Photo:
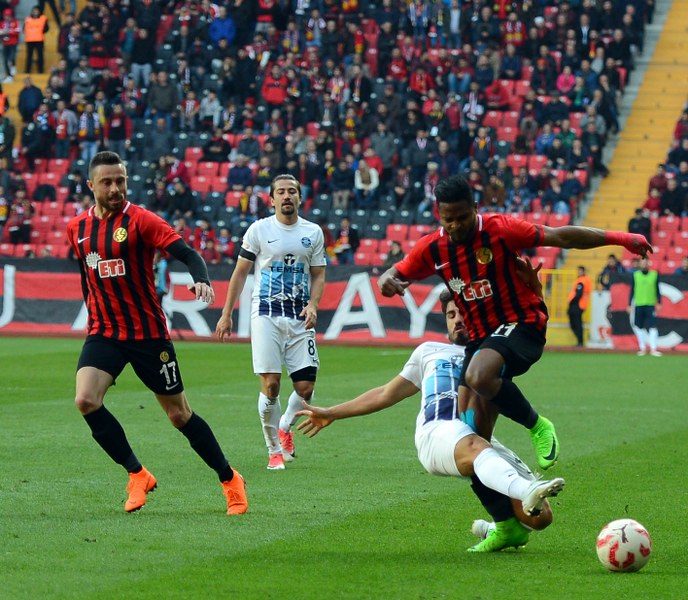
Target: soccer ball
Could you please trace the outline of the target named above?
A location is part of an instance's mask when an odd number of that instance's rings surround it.
[[[632,519],[625,518],[613,521],[604,526],[598,536],[596,545],[598,557],[602,564],[609,570],[619,572],[631,572],[640,570],[649,560],[652,548],[651,538],[644,526]]]

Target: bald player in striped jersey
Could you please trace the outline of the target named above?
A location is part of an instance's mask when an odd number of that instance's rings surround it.
[[[145,505],[148,494],[157,487],[157,478],[141,464],[132,449],[120,423],[104,404],[104,396],[127,364],[131,364],[137,376],[153,393],[173,425],[186,437],[194,451],[218,474],[227,502],[227,513],[233,515],[245,513],[248,507],[243,477],[230,466],[209,425],[191,409],[186,396],[176,353],[171,341],[155,286],[154,257],[156,250],[164,250],[187,266],[194,282],[189,288],[199,300],[212,304],[214,296],[205,263],[198,253],[187,245],[168,223],[153,213],[127,200],[127,170],[119,155],[113,152],[98,152],[90,162],[88,185],[95,197],[95,205],[67,223],[67,236],[80,268],[83,295],[88,312],[88,332],[78,363],[76,377],[76,405],[91,430],[92,436],[113,461],[125,468],[129,475],[125,512],[135,512]]]
[[[300,183],[291,175],[278,175],[271,183],[270,198],[276,214],[255,222],[246,230],[237,262],[231,277],[224,309],[216,327],[217,338],[222,342],[232,334],[232,314],[252,267],[255,271],[251,310],[251,345],[254,372],[260,377],[261,387],[258,403],[258,411],[269,457],[267,469],[282,470],[295,456],[292,428],[296,418],[295,412],[312,399],[319,363],[315,334],[318,306],[324,290],[326,259],[323,234],[320,226],[299,216],[301,194]],[[293,387],[285,413],[281,414],[280,391],[283,365],[291,379]]]

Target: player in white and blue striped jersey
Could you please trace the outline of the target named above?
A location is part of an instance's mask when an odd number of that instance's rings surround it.
[[[471,478],[473,490],[495,522],[494,529],[479,533],[486,538],[468,550],[474,552],[492,552],[525,545],[529,537],[529,528],[542,529],[551,523],[552,517],[546,498],[557,494],[565,486],[562,478],[545,481],[536,479],[524,463],[511,451],[492,438],[492,445],[478,435],[471,426],[473,415],[460,412],[458,386],[464,355],[463,345],[469,340],[461,317],[448,289],[440,296],[451,343],[425,342],[414,351],[399,375],[384,385],[365,392],[353,400],[328,408],[312,406],[296,413],[307,418],[297,427],[311,437],[337,419],[369,414],[391,406],[421,391],[421,402],[416,424],[415,442],[419,459],[426,470],[432,474]],[[468,406],[479,408],[479,402],[469,402]]]
[[[299,216],[298,212],[301,199],[299,182],[291,175],[279,175],[271,182],[270,197],[276,214],[255,222],[246,231],[237,263],[231,278],[223,313],[216,327],[216,333],[220,341],[231,335],[232,313],[252,267],[255,275],[251,308],[251,341],[254,372],[261,378],[261,389],[258,404],[259,415],[269,455],[268,470],[284,470],[284,462],[295,458],[292,429],[296,411],[312,398],[319,362],[314,328],[317,320],[317,309],[324,290],[326,260],[323,234],[320,226]],[[285,414],[281,415],[280,388],[283,365],[292,380],[293,388]]]

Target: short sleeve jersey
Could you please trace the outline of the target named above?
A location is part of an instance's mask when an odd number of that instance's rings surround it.
[[[406,379],[421,390],[420,411],[417,418],[416,429],[431,421],[459,419],[458,398],[459,379],[464,356],[464,348],[457,345],[437,342],[426,342],[416,348],[399,375]]]
[[[310,267],[321,267],[326,265],[323,234],[320,226],[300,217],[294,225],[282,224],[274,215],[254,222],[248,229],[243,240],[242,248],[255,256],[255,280],[252,297],[252,316],[288,317],[292,319],[303,320],[300,314],[309,301],[311,294]]]
[[[153,266],[155,248],[164,248],[181,238],[168,223],[150,211],[127,202],[121,211],[104,219],[97,218],[92,208],[69,221],[67,228],[68,240],[77,258],[81,273],[82,289],[88,312],[88,335],[96,334],[122,341],[169,338],[165,317],[156,294]]]
[[[476,229],[472,238],[461,244],[454,243],[442,229],[421,238],[407,256],[394,266],[406,280],[421,280],[437,273],[454,294],[454,298],[463,315],[472,342],[484,339],[501,326],[512,323],[523,323],[532,325],[544,335],[548,318],[547,309],[542,299],[527,286],[517,273],[516,260],[520,250],[538,245],[544,234],[542,228],[520,219],[498,214],[477,215]]]

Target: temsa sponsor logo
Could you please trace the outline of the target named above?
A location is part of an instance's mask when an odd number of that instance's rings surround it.
[[[120,258],[116,259],[102,260],[98,262],[97,267],[98,273],[101,278],[119,277],[126,275],[126,267],[123,259]]]

